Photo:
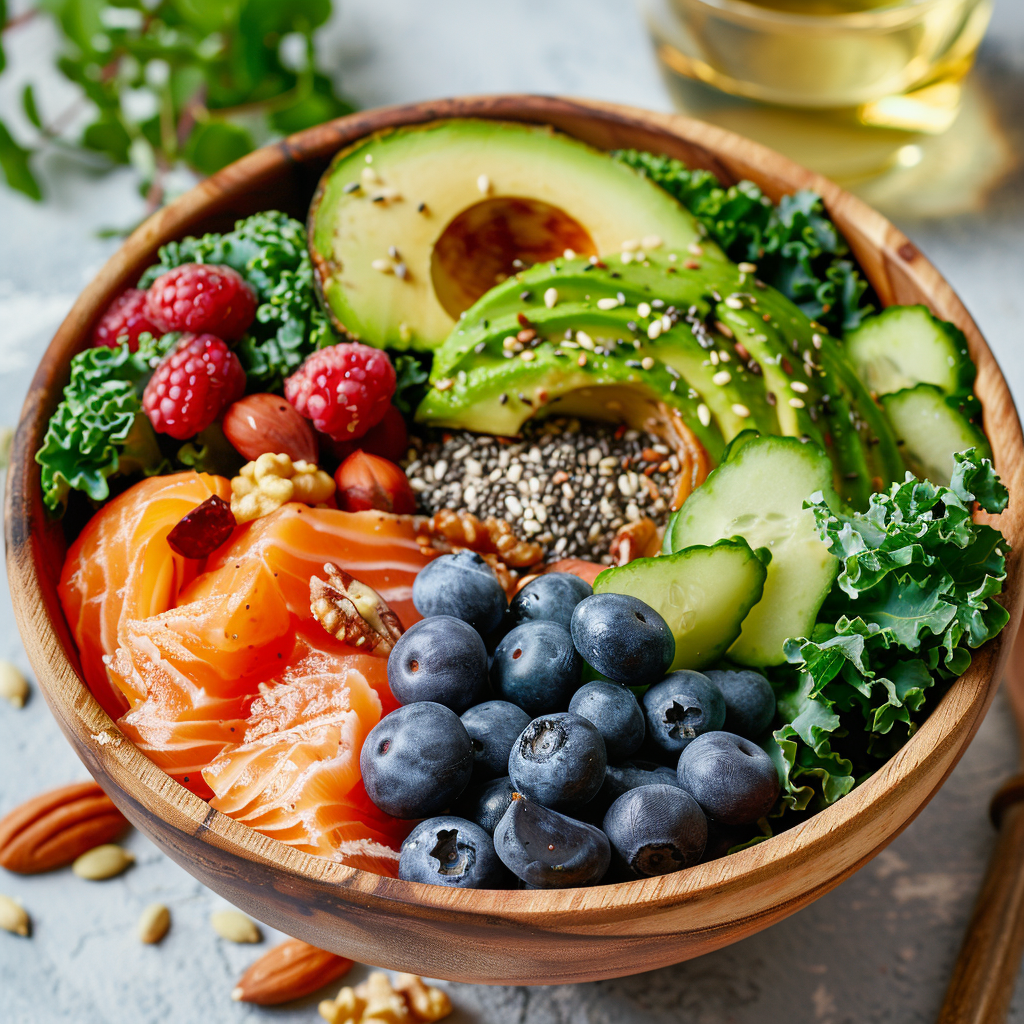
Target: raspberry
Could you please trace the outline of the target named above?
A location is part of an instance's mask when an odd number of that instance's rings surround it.
[[[186,331],[215,334],[219,338],[233,340],[241,336],[252,322],[257,308],[256,294],[238,273],[230,267],[199,264],[185,264],[163,274],[154,281],[147,294],[146,311],[150,319],[164,331]]]
[[[210,334],[195,335],[185,334],[156,368],[144,391],[142,404],[155,430],[180,440],[187,439],[208,427],[225,407],[241,397],[245,389],[246,378],[240,362],[223,340]]]
[[[310,355],[296,372],[284,382],[285,396],[300,413],[311,420],[316,428],[338,442],[350,440],[360,437],[382,420],[389,408],[396,384],[396,373],[387,354],[381,350],[358,343],[340,343]]]
[[[92,339],[92,346],[117,347],[120,339],[127,337],[129,343],[130,351],[135,352],[138,347],[140,335],[146,331],[158,337],[162,332],[148,317],[146,312],[147,292],[130,288],[117,297],[103,314],[93,330]]]

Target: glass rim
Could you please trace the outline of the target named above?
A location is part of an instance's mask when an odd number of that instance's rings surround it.
[[[707,8],[745,20],[773,21],[791,26],[812,29],[841,26],[853,28],[876,26],[893,21],[900,21],[909,16],[918,17],[921,10],[940,5],[945,0],[892,0],[886,6],[867,10],[832,14],[810,14],[772,9],[744,0],[684,0],[693,6]]]

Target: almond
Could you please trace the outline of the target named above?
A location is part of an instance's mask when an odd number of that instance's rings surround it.
[[[383,458],[361,451],[355,451],[336,469],[335,478],[337,489],[336,500],[340,509],[350,512],[377,510],[398,514],[410,514],[415,512],[416,500],[405,472],[397,465]]]
[[[292,461],[318,462],[318,444],[312,427],[287,400],[277,395],[260,393],[247,396],[229,406],[223,417],[222,430],[228,440],[245,459],[252,461],[267,453],[288,455]]]
[[[0,866],[17,873],[30,874],[51,870],[71,863],[88,850],[111,841],[124,831],[128,822],[95,782],[89,781],[68,786],[42,794],[28,801],[0,820]]]
[[[348,973],[353,965],[351,960],[322,950],[296,939],[290,939],[272,949],[248,968],[232,993],[232,999],[262,1005],[275,1005],[304,997]]]

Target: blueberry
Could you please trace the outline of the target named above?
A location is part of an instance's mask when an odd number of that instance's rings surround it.
[[[742,825],[754,822],[767,814],[779,795],[780,783],[775,766],[768,754],[754,742],[732,733],[717,731],[698,736],[682,753],[678,767],[679,784],[694,797],[708,816],[725,825]]]
[[[538,888],[567,888],[592,884],[601,880],[609,868],[611,853],[608,839],[600,829],[578,821],[519,795],[513,802],[496,827],[494,837],[495,849],[500,859],[516,876],[529,885]]]
[[[615,854],[634,877],[647,877],[669,873],[697,863],[701,858],[707,839],[707,820],[696,800],[686,791],[672,785],[651,785],[635,788],[625,793],[613,803],[604,817],[603,828]]]
[[[471,786],[459,799],[454,808],[460,815],[478,825],[489,834],[493,834],[495,827],[512,803],[514,789],[508,776]]]
[[[530,716],[518,706],[505,701],[495,700],[476,705],[463,713],[461,719],[470,737],[474,752],[474,779],[478,781],[507,775],[509,756],[516,739],[529,724]]]
[[[493,570],[477,552],[463,551],[441,556],[428,563],[414,579],[412,597],[414,605],[423,617],[451,615],[468,623],[484,637],[499,627],[508,607],[505,593]]]
[[[476,824],[455,816],[438,816],[424,821],[417,825],[402,844],[399,865],[399,879],[449,887],[486,889],[507,888],[513,883],[508,871],[497,856],[491,836]]]
[[[662,616],[648,605],[632,596],[601,592],[586,598],[575,607],[571,623],[572,638],[582,658],[600,674],[614,681],[632,686],[650,685],[658,681],[670,667],[675,654],[675,641],[672,633]]]
[[[604,738],[608,760],[616,763],[628,757],[637,751],[643,742],[645,731],[644,714],[631,690],[619,684],[600,680],[587,683],[575,693],[569,705],[569,711],[584,717],[593,723]]]
[[[750,739],[758,739],[771,724],[776,711],[776,698],[770,683],[762,674],[751,670],[734,671],[710,670],[705,674],[722,693],[726,705],[725,729]]]
[[[726,706],[720,690],[702,673],[691,670],[681,670],[671,674],[644,694],[643,703],[647,721],[648,734],[660,750],[672,755],[678,754],[691,743],[694,738],[704,733],[721,729],[725,720]]]
[[[661,785],[679,786],[676,769],[647,762],[627,762],[618,766],[609,765],[606,770],[605,779],[597,799],[603,801],[607,807],[625,793],[642,786]]]
[[[470,780],[473,768],[473,749],[468,733],[455,713],[437,702],[418,702],[399,708],[386,716],[372,729],[364,742],[360,757],[360,768],[365,789],[372,802],[387,814],[403,819],[431,817],[444,810],[464,791]]]
[[[592,594],[592,586],[573,574],[553,572],[540,575],[521,589],[511,601],[510,610],[514,625],[533,620],[544,620],[557,622],[569,630],[573,611],[578,603]]]
[[[396,643],[389,657],[387,669],[390,688],[397,701],[404,705],[425,701],[440,703],[459,714],[481,699],[486,689],[488,673],[487,655],[483,640],[472,626],[447,614],[421,620],[409,628]]]
[[[538,620],[517,626],[498,644],[491,667],[491,684],[497,695],[520,706],[532,717],[565,709],[579,684],[582,663],[568,631],[556,623]]]
[[[557,713],[538,718],[529,723],[514,745],[509,760],[509,774],[516,791],[545,806],[558,810],[568,810],[588,802],[598,793],[604,780],[607,761],[604,741],[598,729],[588,720],[572,713]]]

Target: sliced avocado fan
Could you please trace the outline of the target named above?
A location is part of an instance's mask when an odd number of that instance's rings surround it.
[[[532,267],[490,291],[466,313],[435,356],[430,388],[415,416],[426,424],[513,436],[531,416],[561,414],[624,422],[648,431],[671,412],[703,447],[712,463],[717,465],[727,444],[744,430],[791,436],[819,445],[833,462],[835,490],[850,504],[864,508],[871,493],[903,475],[902,460],[890,424],[858,378],[840,346],[779,293],[759,283],[750,267],[734,265],[715,248],[688,247],[680,253],[661,245],[638,262],[618,255],[597,261],[559,258]]]

